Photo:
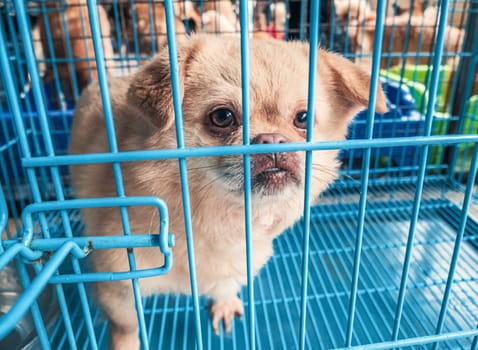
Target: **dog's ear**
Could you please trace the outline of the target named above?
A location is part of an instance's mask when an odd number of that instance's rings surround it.
[[[319,71],[326,73],[330,80],[329,84],[332,94],[339,100],[337,104],[344,108],[343,112],[348,112],[354,114],[368,107],[369,96],[371,81],[371,76],[357,65],[345,58],[335,54],[320,50],[318,58]],[[382,89],[380,83],[377,91],[375,111],[378,113],[384,113],[388,110],[386,97]]]
[[[162,130],[168,128],[173,124],[174,116],[170,66],[168,45],[165,44],[158,49],[158,54],[153,58],[151,62],[144,66],[137,72],[133,75],[127,94],[128,103],[143,112],[143,116],[156,127]],[[192,44],[190,40],[183,39],[177,41],[178,63],[178,72],[180,91],[180,98],[182,102],[184,94],[184,81],[188,67],[196,51],[196,47]]]

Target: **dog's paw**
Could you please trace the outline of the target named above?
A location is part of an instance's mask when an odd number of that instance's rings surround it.
[[[210,310],[212,319],[212,326],[214,331],[216,335],[220,335],[220,322],[222,319],[226,332],[231,332],[233,318],[236,316],[240,317],[242,320],[243,310],[243,305],[241,300],[236,296],[226,301],[217,301],[213,302]]]

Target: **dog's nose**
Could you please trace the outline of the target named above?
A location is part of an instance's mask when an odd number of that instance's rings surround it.
[[[284,143],[288,142],[287,138],[281,134],[279,133],[263,133],[265,134],[260,134],[255,137],[252,141],[252,144],[269,144]]]

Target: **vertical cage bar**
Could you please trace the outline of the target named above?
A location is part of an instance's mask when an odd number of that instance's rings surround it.
[[[244,201],[245,223],[246,257],[247,285],[249,312],[249,344],[250,350],[254,350],[256,345],[255,339],[256,335],[255,322],[254,276],[253,271],[252,227],[251,212],[251,172],[250,155],[243,155],[244,173]],[[249,35],[248,6],[248,0],[240,0],[240,21],[241,43],[241,73],[242,95],[243,133],[243,145],[250,145],[250,112],[249,99],[250,95],[249,78]]]
[[[8,209],[3,191],[3,187],[1,183],[0,184],[0,255],[4,252],[2,235],[4,230],[5,229],[8,222]]]
[[[302,248],[301,289],[300,331],[300,340],[299,349],[305,349],[306,341],[307,301],[307,296],[309,268],[309,252],[310,230],[310,212],[311,200],[310,195],[312,159],[312,151],[306,151],[304,187],[304,222]],[[316,82],[318,43],[319,41],[319,18],[320,0],[310,0],[310,17],[309,21],[310,25],[310,39],[308,85],[307,118],[307,129],[306,142],[313,142],[313,130],[315,123],[314,111]]]
[[[134,52],[135,56],[136,64],[139,68],[141,59],[140,56],[139,45],[139,41],[137,25],[137,18],[134,0],[130,0],[129,5],[130,3],[131,13],[131,17],[132,25],[133,33],[132,31],[133,36]]]
[[[469,209],[471,204],[474,186],[475,181],[478,169],[478,147],[475,146],[472,160],[470,168],[470,176],[469,176],[465,193],[458,232],[456,237],[451,261],[445,289],[443,296],[439,317],[436,329],[436,334],[441,334],[443,329],[444,323],[448,308],[451,293],[454,281],[454,277],[460,253],[460,250],[467,222]],[[433,347],[433,350],[437,350],[440,343],[436,342]]]
[[[200,310],[197,286],[197,278],[194,253],[194,246],[192,224],[190,206],[189,189],[186,158],[179,158],[180,177],[182,193],[183,209],[189,268],[190,274],[191,292],[193,300],[193,305],[195,325],[195,332],[196,348],[199,350],[203,348],[202,333],[200,315]],[[172,0],[166,0],[164,3],[166,15],[167,36],[169,53],[169,59],[171,75],[171,80],[177,142],[177,149],[185,148],[180,90],[179,78],[178,53],[176,43],[176,39],[174,21],[174,10]]]
[[[90,26],[94,49],[100,89],[103,106],[104,117],[109,146],[111,153],[117,153],[118,149],[115,132],[110,97],[107,80],[107,76],[104,61],[104,55],[98,17],[96,0],[88,0],[88,10],[90,21]],[[138,279],[132,279],[132,284],[139,327],[139,335],[143,346],[146,350],[149,348],[142,302]],[[120,163],[114,161],[112,164],[117,194],[119,198],[125,197],[125,193]],[[131,235],[127,208],[123,206],[120,211],[124,234]],[[136,270],[136,264],[133,251],[128,251],[128,261],[131,271]]]
[[[464,129],[467,112],[465,108],[467,104],[466,98],[471,95],[474,81],[473,77],[475,76],[478,65],[478,35],[475,35],[473,42],[473,47],[471,57],[467,59],[466,68],[466,75],[462,75],[466,78],[465,86],[461,86],[457,95],[462,98],[455,102],[453,107],[453,111],[456,112],[459,117],[458,126],[452,124],[449,131],[453,131],[453,126],[456,126],[455,132],[460,134],[469,132]],[[453,151],[451,157],[450,167],[448,170],[450,179],[455,179],[455,170],[457,165],[460,146],[460,144],[453,146]],[[460,171],[456,180],[461,181],[462,179],[462,171]],[[478,30],[478,24],[475,28]],[[465,67],[465,63],[461,64]],[[475,74],[470,74],[470,72],[475,73]],[[445,160],[447,159],[445,154]]]
[[[7,55],[8,52],[6,34],[3,21],[0,21],[0,29],[1,33],[0,48],[1,75],[3,79],[3,87],[6,94],[9,107],[14,118],[15,129],[20,147],[21,155],[26,158],[30,158],[31,154],[22,118],[22,113],[15,86],[13,73],[11,69],[9,59]],[[30,183],[31,190],[35,201],[41,201],[41,196],[36,179],[34,170],[30,168],[31,169],[27,169],[27,176]],[[46,228],[46,221],[42,220],[42,228]]]
[[[38,303],[35,301],[30,307],[31,314],[36,327],[37,333],[42,349],[46,350],[51,348],[50,344],[48,340],[48,335],[46,330],[44,321],[43,321]],[[32,290],[30,279],[25,264],[21,261],[17,261],[18,274],[22,284],[25,290]]]
[[[370,168],[371,153],[372,149],[368,147],[364,152],[364,157],[362,162],[361,177],[361,192],[359,206],[359,212],[354,253],[353,271],[348,312],[348,318],[345,344],[346,348],[351,346],[352,340],[355,316],[359,275],[361,259],[366,208]],[[376,96],[379,85],[379,79],[381,52],[383,38],[386,1],[378,1],[376,12],[377,18],[373,51],[370,95],[367,114],[366,139],[372,139],[375,113],[374,113],[376,102]]]
[[[4,158],[5,158],[3,153],[0,153],[0,166],[2,178],[0,178],[0,192],[6,193],[9,203],[11,209],[11,213],[15,226],[16,231],[20,231],[20,222],[18,212],[16,208],[16,204],[14,198],[14,190],[10,183],[9,176],[7,170],[7,165]],[[13,239],[13,232],[9,226],[6,226],[1,229],[5,229],[7,235],[7,239]],[[3,177],[4,185],[1,185],[2,179]],[[5,207],[8,211],[8,207],[5,203]],[[0,229],[0,234],[2,232]],[[1,253],[1,246],[0,251]]]
[[[15,222],[16,229],[19,230],[20,226],[19,221],[19,217],[15,202],[14,195],[15,190],[21,193],[22,189],[20,173],[15,165],[15,159],[18,159],[13,148],[18,148],[18,138],[14,136],[10,136],[10,129],[4,119],[0,117],[0,123],[5,141],[5,145],[1,146],[3,149],[0,159],[0,165],[2,169],[3,180],[5,181],[4,186],[4,190],[6,191],[8,200],[10,205],[11,213]],[[23,194],[19,196],[20,209],[21,208],[25,207],[27,198],[24,198]],[[8,173],[7,168],[8,169],[9,164],[13,173],[13,182]],[[4,108],[3,103],[0,103],[0,108]],[[6,144],[14,142],[10,147]],[[10,158],[8,163],[5,158]],[[21,175],[26,176],[23,172]],[[27,193],[25,197],[29,197]]]
[[[41,150],[37,128],[35,124],[34,113],[32,109],[31,103],[29,98],[24,98],[26,111],[29,115],[30,127],[32,130],[33,153],[37,155],[43,155]],[[14,163],[12,152],[9,148],[9,155],[11,158],[11,167],[13,171],[14,179],[18,189],[20,189],[20,185],[21,179],[19,178],[17,166]],[[39,168],[40,182],[44,189],[48,188],[48,178],[46,170],[42,168]],[[19,75],[19,82],[24,88],[27,84],[25,78],[26,74],[22,64],[18,64],[17,67]],[[7,16],[7,25],[12,38],[16,36],[16,30],[12,16]],[[12,44],[16,57],[20,57],[20,46],[17,40],[12,40]],[[23,196],[20,196],[21,208],[25,207]],[[5,123],[3,119],[1,123]]]
[[[22,115],[9,60],[7,55],[8,51],[6,44],[5,30],[3,21],[0,21],[0,66],[2,74],[3,83],[9,106],[13,116],[21,149],[22,156],[25,158],[30,158],[31,154],[26,137],[26,133],[23,124]],[[39,310],[36,300],[30,307],[33,320],[43,348],[48,349],[49,347],[46,331]],[[28,168],[27,174],[33,196],[35,202],[41,202],[41,196],[36,179],[34,169]],[[29,283],[28,275],[22,274],[24,267],[23,262],[18,262],[20,278],[25,289]],[[43,231],[46,231],[48,226],[44,215],[40,215],[40,224]],[[25,17],[25,11],[20,15]]]
[[[404,260],[399,292],[392,334],[392,340],[397,340],[399,332],[402,315],[406,289],[407,285],[415,233],[417,224],[424,184],[429,145],[422,146],[420,157],[420,165],[414,201],[413,208]],[[443,0],[440,12],[438,34],[435,49],[435,54],[433,62],[433,69],[430,84],[430,91],[425,122],[425,135],[430,137],[432,126],[434,110],[439,80],[441,59],[447,21],[447,15],[449,4],[449,0]]]
[[[15,6],[17,14],[17,19],[24,46],[24,50],[28,69],[30,73],[31,82],[33,91],[33,95],[37,109],[40,127],[48,156],[54,156],[55,154],[48,122],[48,118],[46,112],[46,105],[41,92],[42,91],[41,84],[37,68],[31,40],[27,18],[27,13],[24,2],[20,1],[15,1]],[[86,290],[84,284],[80,283],[78,288],[88,334],[91,339],[91,344],[93,349],[97,349],[96,339],[94,331],[93,323],[88,305],[88,300]],[[55,191],[58,200],[64,200],[63,188],[58,168],[59,167],[55,166],[51,168],[52,179]],[[61,211],[62,222],[67,235],[71,236],[71,228],[67,211]],[[81,273],[80,267],[78,261],[73,258],[73,266],[75,273]],[[45,236],[48,236],[48,230],[43,230]],[[57,287],[57,291],[62,292]]]
[[[156,34],[155,21],[155,6],[164,6],[161,4],[155,4],[150,1],[152,0],[150,0],[146,3],[148,4],[149,20],[150,33],[152,48],[151,46],[152,54],[152,55],[156,54],[157,50],[156,43],[156,39],[155,35],[163,35],[159,33]],[[159,19],[157,20],[161,20],[163,19]]]
[[[472,343],[471,348],[471,350],[477,350],[478,348],[478,336],[475,336]]]
[[[62,3],[58,8],[48,7],[45,3],[41,3],[41,15],[43,19],[44,28],[47,35],[46,41],[48,46],[49,56],[53,72],[54,80],[58,101],[58,103],[61,103],[61,88],[59,76],[55,51],[51,33],[52,33],[48,15],[51,11],[60,11],[61,8],[66,5]],[[79,98],[79,93],[76,72],[74,66],[74,62],[68,59],[68,69],[71,79],[72,88],[75,100]],[[64,35],[67,56],[73,58],[72,48],[66,19],[64,13],[61,13],[61,19],[64,30]]]
[[[65,11],[61,11],[61,19],[64,30],[63,29],[64,39],[65,37],[66,52],[67,56],[72,59],[68,59],[68,66],[69,72],[71,79],[70,83],[72,88],[75,100],[79,99],[80,94],[77,73],[75,67],[75,62],[76,58],[73,54],[73,50],[72,45],[67,19],[65,15]],[[60,9],[66,10],[72,5],[62,2],[56,11],[60,11]],[[48,15],[48,8],[44,8],[45,13],[43,13],[45,21],[45,24],[49,24]],[[48,35],[48,33],[52,33],[49,28],[47,31],[47,39],[49,41],[49,45],[51,45],[51,35]],[[53,56],[54,53],[54,43],[51,47],[50,51]],[[52,62],[53,64],[54,69],[57,69],[57,62]],[[84,39],[85,37],[84,32],[82,34]],[[58,91],[59,96],[62,91]],[[55,61],[54,55],[52,61]],[[57,80],[56,76],[54,80]],[[58,83],[55,81],[56,85]],[[59,97],[59,102],[61,101]]]
[[[121,29],[124,18],[123,13],[119,11],[123,11],[123,9],[117,1],[112,4],[114,23],[115,23],[116,41],[116,46],[120,62],[121,73],[125,75],[125,71],[124,63],[129,61],[123,55],[123,35],[127,34],[125,33],[122,35]],[[128,44],[126,41],[126,45]]]
[[[76,5],[78,8],[79,12],[81,28],[81,34],[83,39],[83,47],[85,54],[86,57],[81,57],[81,59],[86,60],[87,64],[88,76],[88,80],[91,81],[93,80],[92,73],[91,61],[90,57],[91,53],[89,49],[87,44],[88,40],[92,40],[87,35],[86,31],[86,27],[84,15],[84,5],[82,6],[81,0],[78,0]],[[100,34],[101,39],[102,39],[102,34]],[[101,27],[100,29],[100,33],[101,33]]]
[[[300,41],[304,41],[305,39],[305,28],[306,22],[305,24],[306,12],[306,5],[309,0],[301,0],[300,6],[300,10],[299,29],[299,37]]]

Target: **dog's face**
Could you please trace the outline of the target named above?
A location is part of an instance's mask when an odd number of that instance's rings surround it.
[[[349,122],[358,111],[367,105],[370,82],[368,75],[342,57],[319,50],[314,115],[307,112],[308,80],[308,44],[251,40],[250,48],[250,144],[269,144],[306,141],[307,119],[314,118],[314,141],[344,140]],[[243,121],[240,40],[195,36],[179,46],[179,57],[185,141],[187,147],[198,147],[228,145],[239,145],[243,143]],[[153,136],[159,148],[175,148],[174,137],[173,116],[167,51],[138,74],[129,91],[129,99],[141,109],[159,132]],[[286,200],[298,197],[303,193],[305,160],[304,152],[260,154],[251,156],[252,191],[255,200]],[[213,188],[215,193],[230,198],[242,199],[244,169],[242,156],[221,156],[188,160],[188,166],[198,189],[206,187]],[[313,152],[312,193],[315,197],[337,176],[337,150]],[[382,112],[387,109],[383,91],[378,91],[377,110]]]

